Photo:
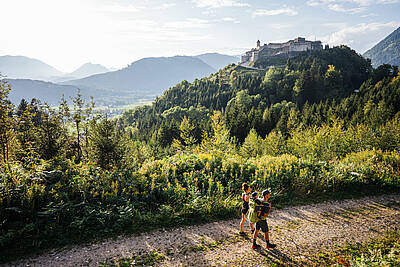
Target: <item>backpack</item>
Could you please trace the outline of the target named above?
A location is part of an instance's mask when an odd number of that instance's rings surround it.
[[[261,220],[262,218],[263,217],[259,216],[263,214],[263,210],[262,210],[264,205],[262,205],[262,201],[259,199],[250,199],[249,202],[249,210],[247,214],[247,218],[251,223],[255,223]]]
[[[270,208],[267,202],[262,201],[260,205],[259,206],[258,212],[257,215],[260,221],[261,220],[266,220],[267,215],[269,214]]]

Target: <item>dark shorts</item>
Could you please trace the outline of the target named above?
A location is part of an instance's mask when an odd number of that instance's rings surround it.
[[[247,214],[247,213],[249,209],[250,208],[242,208],[241,212],[243,213],[241,214]]]
[[[262,221],[258,221],[256,224],[256,230],[260,230],[261,228],[262,232],[267,233],[269,230],[268,225],[266,220],[260,220]]]

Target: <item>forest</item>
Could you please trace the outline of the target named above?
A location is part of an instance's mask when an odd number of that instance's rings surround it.
[[[167,90],[150,105],[138,107],[112,119],[97,113],[93,102],[86,103],[79,93],[70,102],[62,97],[57,110],[36,99],[24,100],[17,106],[13,106],[7,98],[11,88],[3,78],[0,83],[0,239],[1,261],[40,249],[113,236],[123,233],[136,233],[156,228],[198,223],[238,216],[240,204],[240,189],[243,182],[248,182],[254,190],[271,189],[273,202],[277,207],[373,193],[383,193],[399,190],[400,183],[400,74],[396,66],[382,65],[374,69],[369,61],[345,45],[319,51],[305,52],[287,60],[283,66],[262,70],[248,69],[235,65],[230,65],[205,78],[182,82]]]

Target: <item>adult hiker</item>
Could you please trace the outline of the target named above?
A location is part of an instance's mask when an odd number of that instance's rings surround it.
[[[243,232],[243,228],[246,218],[246,214],[247,214],[249,209],[249,205],[250,191],[251,191],[250,187],[247,183],[243,183],[242,186],[243,193],[242,194],[242,205],[241,214],[242,218],[241,218],[239,235],[245,236],[245,232]],[[251,228],[252,234],[254,231],[254,227],[253,223],[249,222]]]
[[[270,197],[270,191],[265,189],[262,193],[263,198],[258,200],[256,192],[252,193],[252,197],[249,201],[249,208],[248,217],[249,221],[256,224],[254,233],[253,237],[253,241],[252,248],[255,249],[262,247],[256,243],[256,239],[257,241],[257,236],[260,230],[264,232],[264,236],[266,241],[266,249],[272,249],[276,247],[276,245],[269,242],[269,229],[268,224],[266,219],[268,216],[271,208],[271,204],[268,201]]]

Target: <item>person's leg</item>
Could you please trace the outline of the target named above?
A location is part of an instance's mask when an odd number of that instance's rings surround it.
[[[276,247],[276,244],[274,244],[270,243],[269,237],[269,233],[268,231],[264,233],[264,235],[266,242],[266,249],[272,249]]]
[[[259,232],[260,228],[260,227],[257,222],[256,225],[253,237],[253,241],[252,248],[255,249],[260,247],[256,242],[257,236]]]
[[[258,233],[259,233],[259,229],[256,229],[253,235],[253,240],[256,241]]]
[[[269,232],[265,232],[264,234],[265,240],[267,243],[268,245],[269,241]]]
[[[249,222],[249,223],[252,233],[254,232],[255,228],[253,223]]]
[[[242,213],[242,218],[240,224],[240,232],[238,233],[243,233],[243,228],[245,220],[245,214]]]

